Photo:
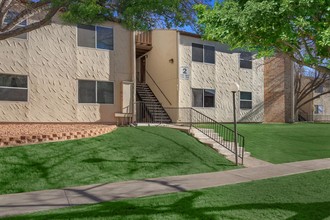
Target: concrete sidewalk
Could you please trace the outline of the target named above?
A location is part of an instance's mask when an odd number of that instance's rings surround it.
[[[330,158],[325,159],[314,160],[282,164],[240,169],[227,171],[178,176],[166,177],[104,184],[98,184],[55,190],[50,190],[4,195],[0,195],[0,216],[15,215],[32,212],[73,206],[75,205],[90,204],[127,198],[132,198],[192,190],[226,185],[270,178],[290,175],[325,169],[330,169]]]

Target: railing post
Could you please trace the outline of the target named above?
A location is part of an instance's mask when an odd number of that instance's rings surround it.
[[[190,117],[189,121],[190,131],[192,128],[192,108],[188,109],[190,110],[190,114],[189,117]]]
[[[236,100],[235,95],[236,97],[236,91],[232,91],[233,95],[233,108],[234,124],[234,139],[235,155],[235,162],[237,166],[238,164],[238,154],[237,137],[237,128],[236,111]]]

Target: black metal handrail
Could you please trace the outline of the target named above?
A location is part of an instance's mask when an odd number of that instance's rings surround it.
[[[234,154],[236,153],[235,144],[235,134],[234,130],[218,122],[193,108],[191,108],[190,120],[191,126],[198,130]],[[244,153],[245,143],[245,138],[242,134],[237,134],[237,138],[238,148],[237,154],[243,164]]]
[[[210,117],[200,112],[193,108],[189,107],[167,107],[163,109],[166,111],[167,115],[171,117],[171,123],[180,124],[192,127],[196,129],[228,150],[234,154],[236,154],[235,139],[235,134],[234,130],[216,121]],[[160,118],[159,117],[157,121],[153,116],[155,108],[153,107],[157,107],[157,104],[150,102],[137,102],[137,122],[150,123],[163,123],[167,124],[170,123],[164,119],[166,118]],[[245,137],[241,134],[237,134],[237,155],[240,160],[243,165],[244,153],[245,141]]]
[[[146,72],[147,74],[156,86],[167,101],[171,106],[172,104],[170,101],[159,86],[158,85],[151,75],[150,75],[148,71],[146,69]]]

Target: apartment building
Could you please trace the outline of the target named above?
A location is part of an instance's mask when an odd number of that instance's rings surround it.
[[[41,28],[24,35],[0,41],[0,122],[80,122],[85,123],[90,122],[111,123],[115,121],[114,112],[131,112],[133,107],[134,88],[133,79],[135,69],[133,60],[135,59],[134,40],[133,32],[127,30],[118,24],[109,22],[94,26],[80,25],[65,25],[55,18],[50,25]]]

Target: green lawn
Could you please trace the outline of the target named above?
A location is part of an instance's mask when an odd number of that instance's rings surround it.
[[[251,152],[252,156],[273,163],[281,163],[306,160],[329,158],[330,156],[330,124],[322,123],[297,123],[295,124],[238,124],[238,132],[245,137],[245,146],[247,151]],[[228,124],[227,126],[231,128],[234,126]],[[205,124],[203,127],[207,127]]]
[[[276,220],[281,219],[317,220],[330,219],[330,170],[320,171],[290,176],[256,181],[252,182],[181,193],[176,193],[158,196],[104,203],[56,210],[15,217],[10,219],[24,220],[29,219],[41,220],[56,219],[87,219],[93,219],[97,220],[110,219],[192,219],[232,219],[257,220],[272,219]]]
[[[218,171],[237,168],[233,164],[208,147],[200,143],[189,135],[173,129],[156,127],[140,127],[136,128],[119,128],[112,133],[94,138],[60,142],[49,143],[20,147],[0,149],[0,194],[14,193],[89,184],[96,183],[102,183],[156,177]]]
[[[280,163],[326,158],[330,158],[330,124],[297,123],[295,124],[238,124],[238,132],[245,136],[246,140],[246,145],[247,151],[251,152],[253,156],[274,163]]]

